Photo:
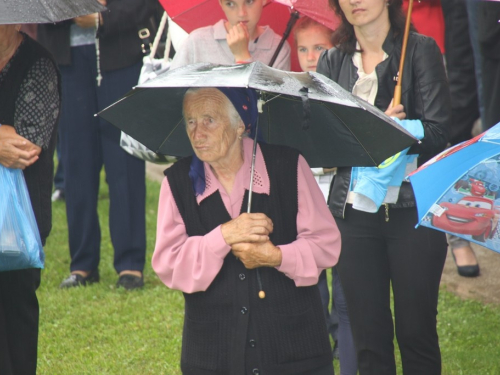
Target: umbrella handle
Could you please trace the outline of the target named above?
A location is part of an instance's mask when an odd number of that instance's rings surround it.
[[[272,67],[277,59],[278,55],[282,48],[292,29],[294,25],[299,17],[299,13],[297,11],[293,11],[290,16],[285,32],[284,32],[281,40],[275,52],[270,61],[269,66]]]
[[[403,39],[401,56],[400,61],[398,78],[394,93],[393,102],[393,107],[401,103],[402,81],[404,64],[409,33],[411,22],[411,17],[413,4],[413,0],[409,0],[408,9]]]

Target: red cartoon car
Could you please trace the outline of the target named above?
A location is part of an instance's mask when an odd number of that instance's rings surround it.
[[[442,202],[439,204],[445,211],[439,216],[433,215],[432,220],[432,225],[449,232],[472,235],[472,238],[477,241],[484,242],[495,232],[497,223],[493,201],[490,199],[474,196],[465,196],[457,203]]]
[[[486,193],[486,189],[483,181],[475,180],[476,179],[471,179],[471,183],[470,190],[471,195],[477,196],[481,197],[482,196]]]

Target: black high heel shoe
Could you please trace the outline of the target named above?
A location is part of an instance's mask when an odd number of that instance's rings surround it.
[[[458,266],[456,262],[456,258],[452,248],[451,253],[453,257],[455,264],[457,268],[457,271],[460,276],[467,277],[475,277],[479,276],[480,272],[479,264],[477,263],[475,265],[470,265]]]

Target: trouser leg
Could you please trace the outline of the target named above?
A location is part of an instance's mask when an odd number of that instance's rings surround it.
[[[40,269],[26,269],[13,271],[0,272],[0,375],[36,375],[39,314],[39,308],[36,291],[40,284]]]
[[[146,197],[145,178],[145,162],[134,157],[125,152],[119,145],[120,135],[120,130],[103,119],[99,119],[99,126],[101,137],[101,143],[104,166],[106,173],[106,178],[109,188],[110,205],[109,218],[110,233],[114,251],[114,267],[118,273],[124,270],[131,270],[144,271],[146,244],[145,223],[145,201]],[[103,109],[117,100],[131,89],[137,82],[141,66],[141,63],[118,70],[103,73],[102,85],[98,90],[99,109]]]

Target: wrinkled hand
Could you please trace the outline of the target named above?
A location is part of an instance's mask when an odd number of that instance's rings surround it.
[[[237,243],[232,246],[232,252],[244,265],[248,269],[253,269],[259,267],[276,267],[282,264],[282,254],[280,248],[276,247],[269,240],[264,242],[254,243]]]
[[[248,242],[256,243],[259,242],[264,242],[269,240],[269,235],[273,230],[273,223],[264,213],[243,213],[236,218],[222,225],[221,228],[222,235],[226,243],[230,246],[237,243]]]
[[[234,26],[229,25],[228,27],[229,29],[226,38],[229,47],[235,58],[235,61],[248,61],[251,57],[248,48],[250,38],[247,26],[243,23],[239,23]]]
[[[42,149],[20,136],[15,137],[1,138],[0,141],[0,164],[8,168],[19,169],[24,169],[38,160],[38,156]]]
[[[406,114],[404,111],[404,107],[401,103],[393,107],[393,102],[392,100],[388,108],[385,113],[387,115],[391,117],[396,117],[400,120],[402,120],[406,118]]]

